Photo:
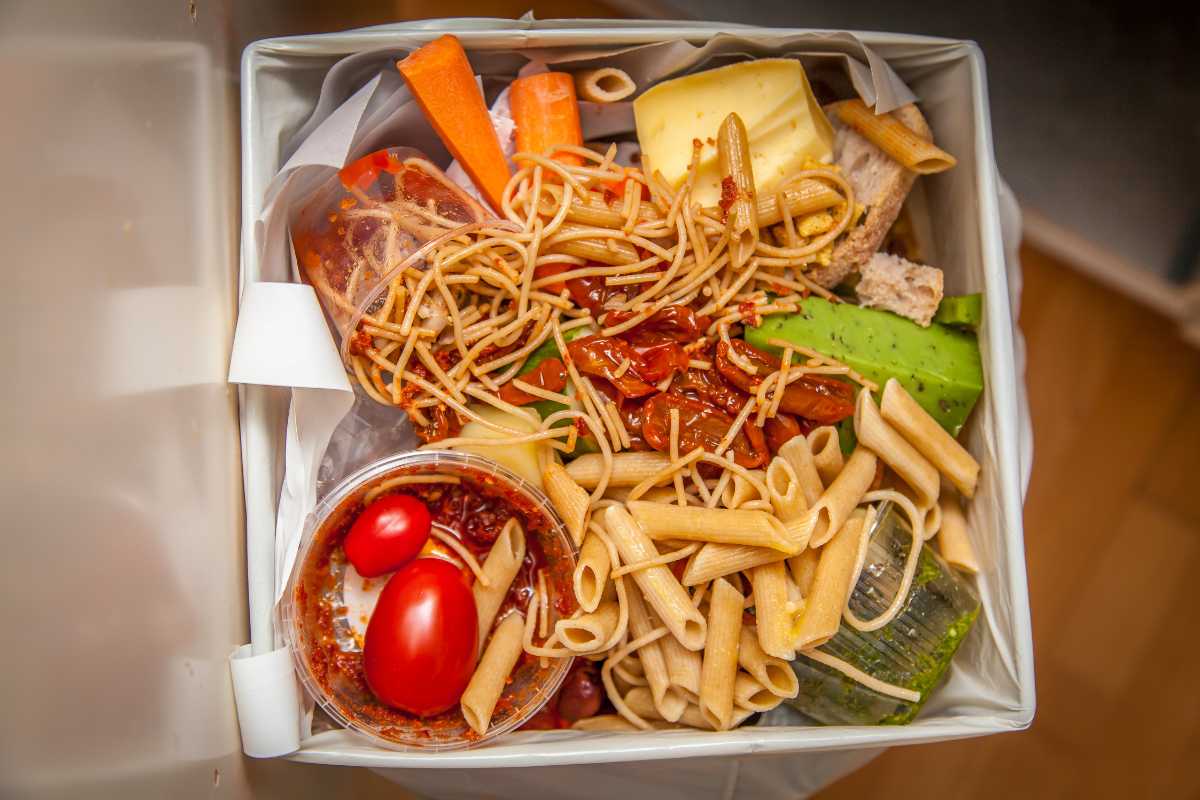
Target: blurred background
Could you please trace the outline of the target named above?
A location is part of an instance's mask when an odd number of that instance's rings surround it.
[[[318,2],[314,0],[9,0],[0,3],[0,105],[5,108],[3,168],[11,184],[0,203],[0,233],[10,261],[0,275],[6,328],[0,349],[11,379],[1,435],[7,446],[0,486],[11,556],[0,561],[0,625],[25,637],[9,647],[0,697],[0,797],[294,796],[298,791],[396,797],[404,792],[367,771],[243,760],[230,705],[226,657],[247,635],[236,395],[224,381],[236,307],[238,228],[238,58],[253,39],[444,16],[693,18],[766,25],[896,31],[976,40],[987,60],[997,160],[1024,211],[1022,324],[1028,347],[1027,376],[1036,438],[1034,477],[1026,503],[1026,536],[1038,671],[1039,715],[1029,732],[893,750],[819,795],[827,800],[885,791],[894,797],[1200,796],[1200,776],[1186,754],[1200,752],[1200,699],[1192,685],[1198,649],[1185,613],[1195,605],[1189,584],[1200,565],[1200,520],[1193,497],[1200,472],[1200,358],[1200,74],[1194,55],[1200,20],[1194,6],[1170,3],[1021,2],[829,3],[632,0]]]

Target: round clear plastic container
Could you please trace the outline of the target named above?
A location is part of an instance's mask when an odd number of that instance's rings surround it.
[[[502,497],[522,516],[527,539],[527,557],[513,584],[523,585],[539,566],[546,572],[550,625],[575,610],[571,579],[577,559],[574,544],[547,497],[536,487],[491,460],[471,454],[446,451],[413,451],[378,460],[344,479],[319,504],[307,520],[298,556],[279,610],[279,628],[292,651],[302,686],[334,720],[381,746],[394,749],[451,750],[478,746],[520,726],[540,710],[558,689],[568,674],[571,658],[542,659],[522,654],[499,700],[489,728],[482,737],[471,730],[457,705],[435,717],[419,718],[381,704],[367,688],[361,669],[361,636],[356,636],[342,588],[347,565],[340,543],[370,493],[393,479],[434,473],[458,477],[463,485],[487,497]],[[481,564],[487,552],[476,555]]]
[[[440,242],[491,219],[493,215],[461,189],[420,152],[408,147],[391,147],[371,153],[347,165],[329,178],[291,217],[290,225],[295,253],[304,279],[313,286],[339,337],[342,354],[345,359],[360,318],[382,307],[391,279],[409,267],[424,269],[426,254]]]

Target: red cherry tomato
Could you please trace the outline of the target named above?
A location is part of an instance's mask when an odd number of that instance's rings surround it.
[[[472,591],[458,567],[446,560],[438,558],[419,558],[394,574],[384,588],[367,627],[363,649],[364,676],[371,690],[382,703],[421,717],[435,715],[457,704],[474,671],[477,642],[477,611]]]
[[[409,495],[397,494],[382,497],[369,504],[353,523],[343,545],[347,558],[362,577],[376,577],[395,571],[414,559],[420,553],[430,534],[431,518],[427,507],[418,499]]]

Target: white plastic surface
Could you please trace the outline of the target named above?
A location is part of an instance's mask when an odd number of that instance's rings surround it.
[[[983,344],[987,387],[969,435],[969,445],[984,464],[984,481],[971,514],[977,545],[989,566],[979,581],[986,612],[960,653],[949,683],[938,692],[915,724],[899,728],[756,727],[724,733],[688,732],[624,735],[567,732],[516,734],[480,750],[443,754],[397,753],[378,750],[345,733],[329,732],[308,738],[293,759],[310,762],[427,769],[441,774],[426,785],[421,772],[402,772],[402,782],[443,796],[468,795],[477,777],[463,774],[462,768],[496,768],[485,778],[490,796],[511,796],[530,790],[544,774],[514,767],[664,760],[646,767],[662,779],[710,764],[726,781],[706,780],[687,796],[743,794],[760,789],[807,791],[864,762],[864,748],[971,736],[1026,727],[1034,706],[1032,656],[1021,530],[1021,495],[1028,451],[1022,446],[1027,420],[1018,403],[1020,381],[1013,357],[1014,340],[981,54],[972,44],[908,36],[857,34],[911,84],[942,145],[960,158],[957,170],[926,180],[931,212],[939,224],[932,262],[946,268],[948,293],[985,290],[987,301]],[[281,142],[308,119],[329,66],[350,53],[388,48],[389,54],[412,48],[452,27],[435,21],[419,25],[259,42],[247,50],[243,62],[243,282],[280,279],[278,265],[260,263],[250,234],[261,211],[262,191],[282,162]],[[571,24],[567,27],[517,21],[470,21],[471,30],[455,29],[474,59],[502,59],[513,46],[606,45],[616,49],[682,36],[701,43],[719,32],[717,25]],[[250,550],[275,533],[274,506],[265,487],[280,485],[281,409],[264,395],[243,407],[244,460],[260,486],[246,489]],[[378,72],[383,55],[378,52],[342,62],[335,78],[355,87]],[[746,28],[736,30],[748,51],[765,52],[802,32]],[[271,580],[274,564],[251,559],[252,578]],[[801,753],[787,758],[745,759],[749,754]],[[667,797],[659,785],[641,784],[657,798]],[[252,621],[270,611],[252,603]],[[262,622],[253,629],[256,644],[267,628]],[[821,751],[860,751],[835,757]],[[752,763],[753,779],[739,776]],[[590,784],[571,779],[581,792]],[[678,763],[684,772],[665,771]]]
[[[252,655],[250,645],[244,645],[236,649],[230,659],[232,678],[244,752],[249,756],[257,758],[274,757],[288,754],[298,749],[301,730],[300,698],[290,650],[285,647],[260,655]]]

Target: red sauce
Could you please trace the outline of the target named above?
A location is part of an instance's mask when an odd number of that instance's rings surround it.
[[[723,218],[727,216],[732,204],[737,200],[738,192],[736,184],[731,176],[725,176],[721,182],[721,195],[719,203]]]
[[[435,717],[420,719],[380,703],[368,689],[363,673],[361,652],[343,650],[338,639],[337,620],[346,610],[331,599],[340,597],[340,570],[346,562],[341,543],[364,506],[361,498],[370,485],[360,488],[336,509],[318,531],[294,591],[301,643],[312,676],[324,695],[345,717],[398,742],[413,735],[474,737],[457,706]],[[468,550],[482,561],[509,518],[517,517],[526,533],[526,557],[497,616],[499,620],[512,608],[527,610],[539,570],[543,569],[559,615],[569,615],[576,609],[571,576],[573,560],[557,536],[550,535],[554,525],[538,505],[485,473],[457,467],[449,472],[463,476],[462,484],[417,484],[400,486],[388,492],[413,495],[427,504],[433,521],[453,531]],[[538,658],[525,655],[518,662],[493,716],[493,725],[551,677],[558,665],[552,660],[543,669]],[[385,477],[418,472],[400,470]]]

